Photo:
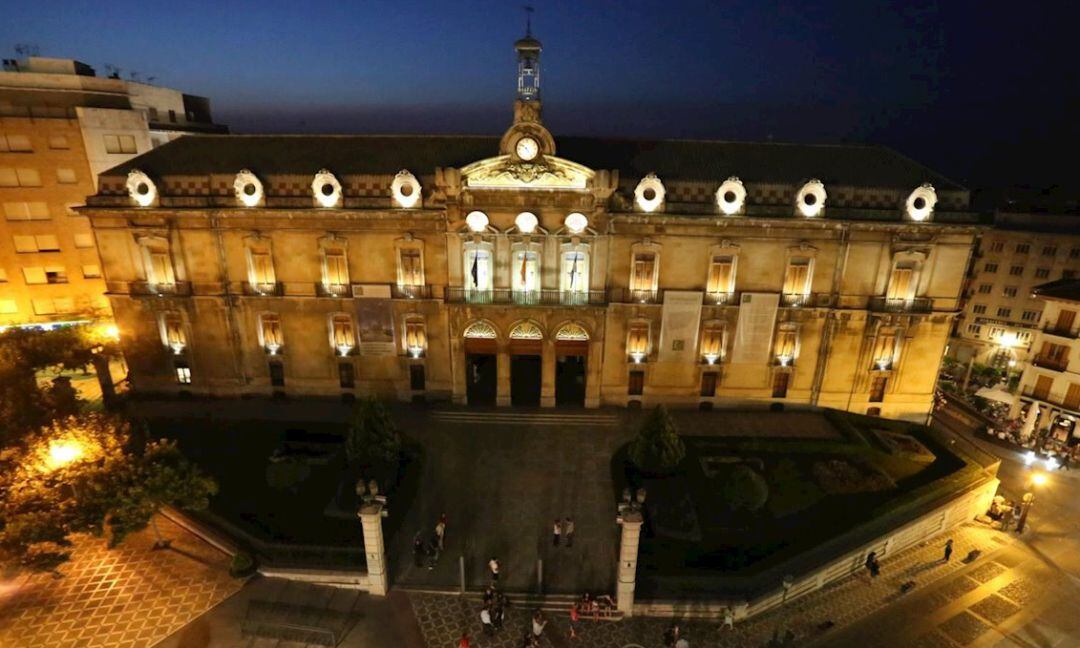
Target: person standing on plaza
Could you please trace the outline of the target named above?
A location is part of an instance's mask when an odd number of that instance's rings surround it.
[[[489,607],[485,606],[480,613],[480,617],[483,627],[484,634],[490,636],[494,634],[494,626],[492,622],[491,613]]]
[[[574,603],[571,607],[569,612],[570,624],[569,639],[577,639],[577,629],[580,619],[578,604]]]
[[[414,566],[419,568],[424,566],[426,554],[421,532],[417,532],[414,537],[413,544]]]
[[[945,543],[944,552],[944,556],[943,560],[946,564],[949,562],[953,551],[953,539],[949,538]]]
[[[437,538],[437,545],[440,552],[444,551],[444,542],[447,518],[445,513],[440,516],[440,517],[435,527],[435,534]]]
[[[872,577],[876,577],[878,574],[878,569],[877,565],[876,552],[871,551],[867,556],[864,565]]]
[[[552,533],[552,543],[554,547],[558,547],[560,542],[561,526],[560,520],[556,517],[553,524]]]
[[[542,612],[538,609],[537,609],[532,618],[532,634],[534,638],[538,640],[542,636],[547,623],[543,616]]]
[[[471,645],[469,636],[467,631],[462,633],[462,635],[458,643],[458,648],[470,648]]]
[[[493,584],[497,583],[499,579],[499,573],[500,565],[497,557],[492,557],[488,563],[489,570],[491,575],[491,579]]]
[[[566,547],[569,548],[573,546],[573,542],[575,527],[573,520],[569,517],[565,517],[563,524],[563,531]]]
[[[664,637],[664,645],[670,648],[674,646],[678,640],[680,635],[680,631],[679,626],[673,622],[665,632]]]

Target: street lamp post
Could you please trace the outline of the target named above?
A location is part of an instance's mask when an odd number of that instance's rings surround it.
[[[1024,530],[1029,512],[1034,502],[1034,487],[1043,485],[1046,481],[1046,476],[1041,473],[1035,473],[1032,477],[1029,483],[1029,490],[1022,496],[1021,507],[1021,511],[1016,530],[1017,534],[1021,534]]]

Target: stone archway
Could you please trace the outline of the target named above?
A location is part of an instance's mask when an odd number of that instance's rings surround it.
[[[470,405],[496,405],[498,374],[498,332],[492,323],[485,320],[477,320],[467,325],[463,331],[465,359],[466,402]]]
[[[584,326],[576,322],[566,322],[557,329],[555,335],[555,405],[584,407],[586,396],[587,359],[589,348],[590,334]]]
[[[510,401],[512,405],[537,407],[541,404],[543,352],[544,331],[539,324],[530,320],[524,320],[512,326],[509,337],[510,371]]]

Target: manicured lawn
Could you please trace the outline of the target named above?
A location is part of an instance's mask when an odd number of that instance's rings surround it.
[[[801,438],[695,435],[692,419],[684,419],[682,433],[687,456],[670,476],[641,475],[626,459],[626,446],[617,451],[612,464],[618,494],[624,485],[647,488],[646,521],[641,547],[639,575],[662,574],[667,577],[684,572],[710,572],[750,575],[841,533],[872,517],[876,509],[901,499],[915,489],[961,468],[965,463],[947,451],[935,451],[931,440],[918,438],[904,424],[830,415],[828,420],[840,432],[832,438]],[[768,492],[763,505],[753,510],[732,507],[729,483],[735,471],[746,471],[747,467],[762,478]]]

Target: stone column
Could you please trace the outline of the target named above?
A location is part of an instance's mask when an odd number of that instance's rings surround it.
[[[459,405],[467,404],[467,381],[469,380],[467,362],[467,357],[464,351],[464,344],[460,339],[452,338],[449,347],[451,370],[451,385],[452,403]]]
[[[541,407],[555,407],[555,394],[556,356],[554,341],[548,340],[544,340],[542,346],[542,373],[541,394],[540,403]]]
[[[511,358],[508,347],[504,346],[500,346],[497,355],[497,382],[496,405],[502,407],[511,405],[510,385],[511,377]]]
[[[603,352],[603,347],[600,341],[594,339],[589,341],[586,363],[585,408],[599,408],[601,399],[601,391]]]
[[[627,617],[631,617],[633,613],[634,596],[636,581],[636,572],[638,557],[639,540],[643,518],[640,512],[628,510],[621,514],[620,520],[621,530],[618,571],[617,569],[616,599],[617,609]]]
[[[362,522],[363,536],[370,589],[370,594],[378,596],[386,596],[388,589],[388,577],[386,572],[385,553],[382,525],[382,520],[385,504],[376,500],[362,504],[358,513]]]

